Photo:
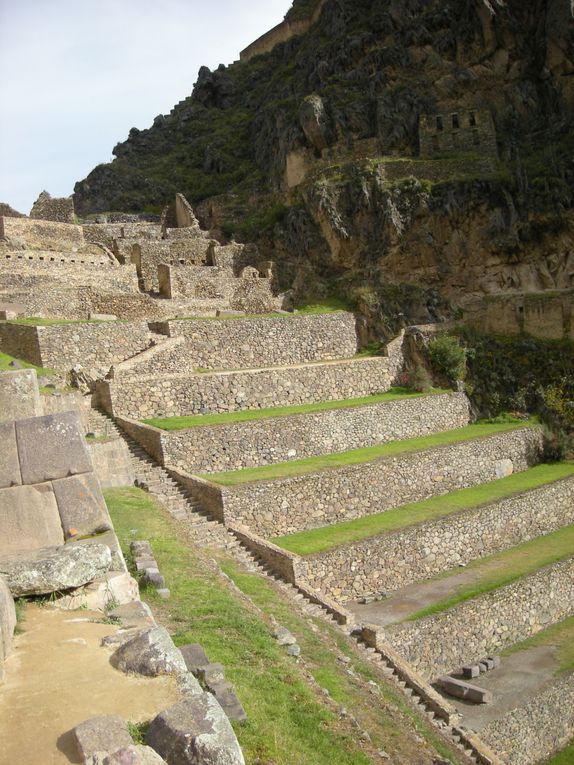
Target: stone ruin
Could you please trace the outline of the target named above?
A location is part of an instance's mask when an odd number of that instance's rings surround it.
[[[475,153],[488,157],[496,158],[498,153],[495,127],[491,112],[483,109],[470,109],[454,105],[449,107],[445,105],[437,113],[421,115],[419,123],[419,134],[420,156],[424,158],[430,158],[463,152]]]
[[[61,223],[75,223],[75,216],[73,197],[61,198],[54,198],[46,191],[42,191],[32,208],[30,214],[30,218]]]

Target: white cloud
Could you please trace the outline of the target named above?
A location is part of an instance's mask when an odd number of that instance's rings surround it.
[[[157,114],[169,112],[173,105],[190,94],[201,64],[214,68],[220,63],[228,64],[239,57],[240,50],[281,20],[290,5],[289,0],[215,0],[211,3],[187,0],[100,0],[96,3],[79,0],[0,0],[0,198],[25,213],[43,188],[56,196],[71,194],[74,182],[84,177],[98,163],[110,160],[113,145],[126,138],[130,127],[147,128]]]

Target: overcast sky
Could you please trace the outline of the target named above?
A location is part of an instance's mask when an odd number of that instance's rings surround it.
[[[75,182],[84,178],[95,165],[112,160],[111,151],[117,142],[125,140],[131,127],[148,128],[156,115],[168,113],[174,104],[190,94],[201,64],[214,69],[220,63],[228,64],[239,58],[239,51],[281,20],[291,5],[290,0],[75,0],[0,0],[0,202],[7,202],[21,212],[28,213],[39,192],[45,189],[55,196],[71,195]]]

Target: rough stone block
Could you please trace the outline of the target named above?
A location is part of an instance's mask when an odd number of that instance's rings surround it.
[[[8,555],[36,550],[43,548],[63,545],[64,537],[56,500],[51,484],[45,483],[34,486],[22,486],[0,489],[0,555]]]
[[[437,685],[448,694],[456,698],[460,698],[473,703],[479,704],[492,702],[492,692],[458,679],[448,676],[443,676],[437,681]]]
[[[495,665],[495,664],[493,659],[489,657],[482,658],[480,664],[482,664],[486,665],[487,671],[494,669]]]
[[[59,599],[57,603],[59,608],[74,610],[81,608],[106,612],[115,605],[129,603],[139,599],[139,590],[137,582],[126,571],[110,571],[74,592]]]
[[[119,542],[114,531],[110,531],[86,538],[75,540],[73,544],[83,545],[100,544],[104,544],[108,546],[111,552],[112,558],[112,570],[117,571],[122,571],[127,573],[127,568]]]
[[[131,745],[110,753],[105,752],[97,753],[85,761],[85,765],[166,765],[165,761],[150,747],[144,746]]]
[[[70,545],[63,547],[39,550],[21,555],[15,555],[0,558],[0,574],[3,575],[14,597],[48,594],[79,587],[99,577],[109,569],[111,562],[111,553],[106,545],[94,545],[88,546]]]
[[[4,658],[10,655],[11,651],[13,634],[16,626],[16,614],[13,597],[4,579],[0,575],[0,658]]]
[[[209,663],[205,665],[198,667],[197,672],[198,677],[204,682],[207,687],[211,690],[211,686],[225,681],[225,672],[223,664],[218,663]]]
[[[130,747],[133,742],[128,730],[127,723],[119,717],[114,715],[103,715],[88,719],[73,729],[73,734],[80,757],[84,761],[99,752],[113,752],[123,747]]]
[[[157,589],[157,593],[162,599],[166,600],[170,598],[171,593],[169,588],[161,588]]]
[[[117,607],[110,612],[108,616],[121,620],[122,624],[127,628],[132,627],[151,627],[156,626],[154,617],[150,608],[147,604],[139,600],[137,600]]]
[[[146,582],[153,586],[157,589],[162,589],[165,585],[165,580],[157,568],[148,568],[145,570],[145,574],[144,578]]]
[[[144,632],[122,646],[113,654],[110,660],[113,666],[126,673],[135,673],[150,676],[184,673],[187,671],[181,652],[175,646],[168,632],[162,627],[155,627]]]
[[[63,529],[66,538],[96,534],[111,530],[112,526],[102,492],[96,475],[92,472],[56,480],[52,483],[57,502]]]
[[[148,557],[153,558],[153,554],[150,543],[147,541],[141,541],[132,541],[130,545],[130,551],[134,557]]]
[[[463,676],[468,679],[470,679],[480,676],[480,670],[478,665],[470,665],[462,667]]]
[[[486,661],[482,660],[478,663],[478,667],[481,674],[487,672],[489,668],[489,667]]]
[[[221,682],[210,685],[209,689],[221,706],[228,718],[240,722],[245,722],[247,719],[247,715],[231,684],[227,682]]]
[[[145,741],[171,765],[196,765],[200,762],[204,765],[244,765],[244,759],[235,734],[228,719],[216,699],[210,694],[200,694],[173,706],[159,714],[152,722]]]
[[[92,465],[85,444],[78,412],[73,411],[31,419],[16,421],[16,433],[23,484],[34,484],[92,471]]]
[[[501,657],[499,656],[489,656],[488,658],[493,664],[492,668],[495,669],[499,667],[501,663]]]
[[[13,372],[4,372],[0,374],[0,420],[5,421],[19,420],[24,418],[37,417],[43,414],[36,373],[35,369],[21,369]]]
[[[13,422],[0,422],[0,488],[4,488],[12,486],[21,485],[22,481],[21,478],[15,432],[15,426]]]
[[[189,644],[179,647],[187,667],[193,674],[197,674],[199,669],[200,668],[210,664],[209,660],[204,650],[200,644]]]
[[[144,572],[148,569],[157,569],[158,565],[156,561],[153,557],[149,556],[135,558],[134,564],[135,562],[136,571],[140,572]]]

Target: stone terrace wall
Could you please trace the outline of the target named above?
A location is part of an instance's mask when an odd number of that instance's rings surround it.
[[[81,226],[70,224],[24,218],[2,217],[0,221],[0,239],[5,239],[14,244],[31,249],[40,249],[55,250],[61,252],[79,250],[85,243]]]
[[[169,417],[302,404],[366,396],[387,391],[395,381],[403,363],[402,353],[399,347],[390,357],[378,357],[305,365],[291,368],[254,370],[208,374],[184,375],[148,376],[121,377],[98,385],[102,404],[110,414],[141,419],[163,416]]]
[[[150,345],[150,337],[147,322],[101,322],[103,323],[68,324],[45,326],[18,325],[9,323],[0,324],[0,348],[5,352],[43,367],[61,369],[70,369],[77,363],[90,367],[105,367],[136,354]]]
[[[188,430],[172,432],[157,431],[160,444],[154,455],[160,462],[189,472],[204,473],[232,470],[292,460],[322,454],[345,451],[394,440],[411,438],[461,427],[469,423],[469,402],[464,394],[452,393],[349,408],[223,425],[196,427]]]
[[[226,523],[244,525],[262,537],[273,537],[361,517],[497,478],[510,467],[519,472],[538,462],[543,432],[538,428],[525,428],[479,439],[380,459],[357,465],[286,478],[219,488]]]
[[[197,367],[212,369],[231,369],[299,364],[307,362],[352,357],[358,352],[355,318],[351,313],[338,312],[330,314],[307,316],[283,316],[279,317],[223,320],[206,320],[170,321],[154,327],[156,331],[169,336],[184,335],[189,344],[186,354],[189,363]]]
[[[74,223],[74,203],[72,197],[60,198],[53,198],[48,192],[43,191],[35,202],[30,213],[30,218],[35,219],[39,219],[64,223]]]
[[[540,570],[511,584],[470,600],[444,612],[426,618],[389,628],[385,634],[396,650],[426,678],[434,678],[476,661],[486,655],[497,653],[509,646],[526,639],[537,632],[574,614],[574,559],[570,558]]]
[[[554,680],[527,703],[512,710],[502,717],[491,722],[480,731],[480,738],[497,752],[508,765],[531,765],[544,760],[568,744],[574,732],[574,672]]]
[[[160,264],[158,268],[159,292],[167,298],[181,297],[204,298],[220,298],[229,300],[233,293],[236,286],[236,279],[230,269],[208,266],[197,266],[191,265],[187,266]]]
[[[210,260],[210,240],[199,236],[195,238],[187,238],[179,240],[143,241],[134,241],[131,248],[132,252],[131,261],[136,264],[139,274],[142,278],[145,290],[159,292],[159,284],[157,272],[158,266],[163,263],[170,265],[207,265]],[[122,252],[126,258],[125,248],[128,243],[127,239],[118,241],[118,253]]]
[[[574,478],[568,478],[538,489],[491,504],[353,543],[343,545],[323,553],[302,558],[299,564],[299,573],[313,587],[335,598],[350,599],[366,593],[395,590],[414,582],[424,580],[449,569],[506,549],[574,522]]]

